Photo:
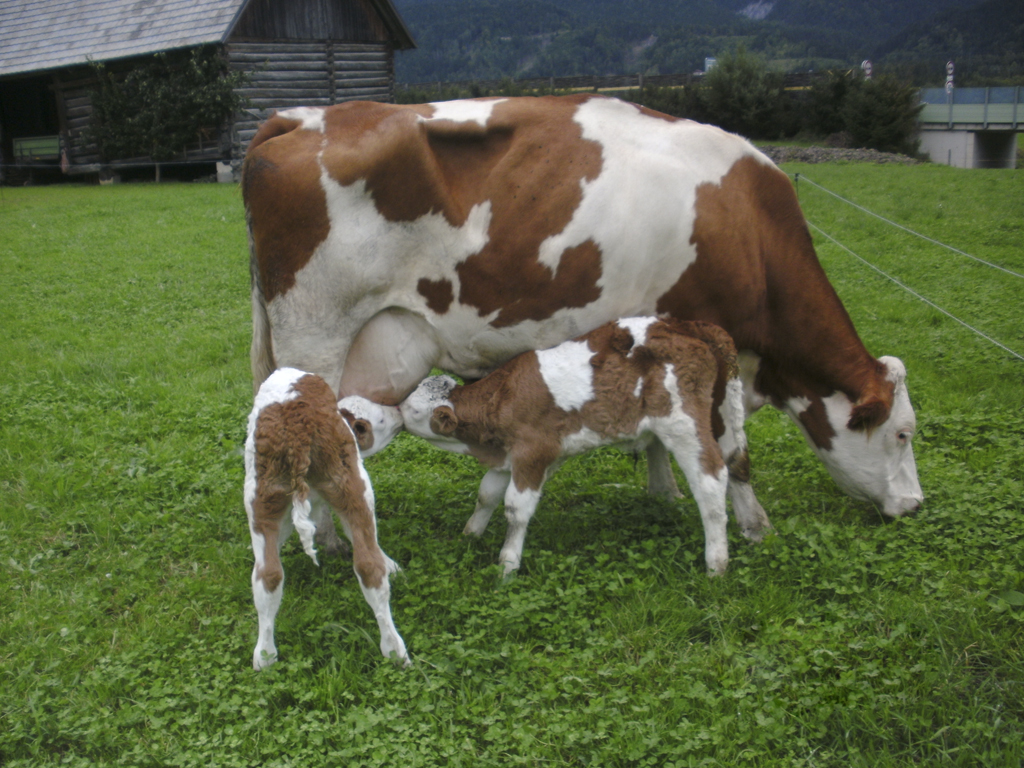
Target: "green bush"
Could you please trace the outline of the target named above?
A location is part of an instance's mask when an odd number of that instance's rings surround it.
[[[206,46],[187,51],[159,53],[123,74],[112,72],[101,63],[93,64],[99,87],[91,93],[94,120],[86,133],[87,139],[96,143],[104,161],[147,156],[157,161],[164,161],[181,156],[189,145],[214,139],[229,116],[243,106],[245,99],[235,91],[248,77],[243,73],[229,71],[227,63],[216,47]]]
[[[700,94],[707,120],[727,130],[739,133],[750,138],[777,138],[784,132],[781,117],[786,96],[783,87],[783,79],[781,75],[767,71],[759,60],[741,47],[735,54],[723,56],[704,79],[700,89]]]
[[[889,152],[897,152],[912,155],[917,151],[918,141],[915,137],[917,126],[917,117],[923,107],[918,102],[918,89],[890,77],[883,76],[872,80],[859,80],[844,100],[841,112],[846,130],[850,133],[854,145]]]

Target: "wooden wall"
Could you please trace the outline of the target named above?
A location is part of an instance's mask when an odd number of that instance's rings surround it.
[[[231,68],[249,73],[250,83],[240,91],[249,101],[249,106],[236,120],[232,129],[232,158],[241,158],[260,123],[276,110],[300,106],[325,106],[355,99],[382,101],[393,101],[393,49],[389,43],[346,43],[328,41],[308,42],[276,41],[272,42],[228,42],[226,49]]]
[[[343,3],[336,0],[254,0],[245,10],[232,32],[232,40],[341,40],[355,42],[385,42],[390,38],[375,10],[364,0],[347,0]]]
[[[84,132],[92,118],[93,108],[90,93],[99,86],[90,67],[76,67],[59,71],[54,76],[53,86],[55,93],[62,134],[67,142],[69,161],[75,170],[95,171],[101,161],[97,146],[87,140]],[[188,147],[182,160],[210,162],[227,159],[231,144],[226,131],[220,138]],[[147,164],[152,161],[147,157],[119,158],[117,162]],[[132,60],[127,60],[109,68],[113,71],[130,68]]]

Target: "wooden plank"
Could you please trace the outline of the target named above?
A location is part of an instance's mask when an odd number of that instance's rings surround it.
[[[326,88],[259,88],[257,89],[247,89],[242,94],[251,99],[263,99],[276,97],[293,99],[312,98],[322,97],[329,98]]]
[[[275,98],[256,98],[251,100],[251,105],[269,109],[284,109],[303,106],[328,106],[332,103],[329,98],[314,98],[292,99],[279,97]]]
[[[326,82],[329,74],[328,70],[314,71],[269,71],[254,73],[250,80],[251,83],[261,83],[288,82],[306,80],[318,80]]]
[[[241,56],[233,55],[228,58],[231,65],[252,64],[262,64],[268,62],[274,65],[296,63],[307,63],[311,64],[322,63],[326,62],[326,54],[322,51],[315,54],[272,54],[264,53]]]
[[[230,42],[225,46],[229,55],[259,53],[288,53],[292,52],[307,53],[322,51],[328,40],[307,42],[294,41],[277,43],[271,42]]]
[[[376,87],[387,87],[389,83],[389,78],[385,77],[367,78],[338,78],[336,82],[338,90],[345,88]]]

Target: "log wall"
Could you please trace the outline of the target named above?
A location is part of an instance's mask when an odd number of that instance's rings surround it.
[[[393,49],[390,43],[345,43],[330,41],[284,41],[266,42],[232,41],[225,46],[231,69],[247,72],[250,82],[239,92],[248,99],[249,105],[236,119],[232,127],[232,159],[242,158],[258,127],[273,111],[301,106],[325,106],[351,100],[393,101]]]

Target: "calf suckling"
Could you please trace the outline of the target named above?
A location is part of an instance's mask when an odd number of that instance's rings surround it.
[[[750,487],[742,392],[735,347],[729,335],[714,325],[645,317],[623,319],[547,350],[523,353],[477,382],[462,386],[449,376],[427,377],[400,406],[405,428],[442,449],[472,455],[490,468],[481,482],[476,509],[466,525],[465,532],[480,536],[502,498],[509,527],[499,558],[507,574],[519,568],[527,526],[538,504],[545,481],[566,458],[608,444],[639,451],[658,443],[670,452],[682,470],[698,505],[704,527],[706,567],[713,576],[727,570],[726,499],[730,493],[738,522],[747,538],[760,539],[771,525]]]
[[[381,637],[380,646],[383,655],[409,663],[406,648],[394,625],[389,604],[389,575],[399,567],[378,548],[373,490],[361,460],[357,440],[368,448],[367,435],[374,425],[341,414],[330,386],[321,378],[289,367],[275,371],[259,389],[249,418],[245,454],[244,502],[249,522],[255,563],[252,574],[253,599],[258,613],[259,632],[252,663],[257,670],[276,662],[277,652],[274,637],[274,621],[282,599],[284,575],[279,551],[294,527],[305,551],[316,562],[314,539],[318,526],[334,531],[329,511],[313,501],[317,495],[336,511],[352,547],[353,566],[363,595],[377,618]],[[389,437],[387,424],[381,422],[375,427]]]

